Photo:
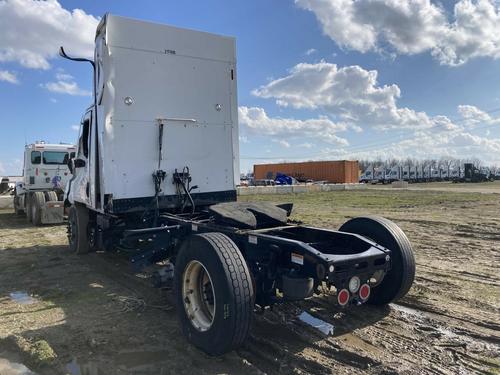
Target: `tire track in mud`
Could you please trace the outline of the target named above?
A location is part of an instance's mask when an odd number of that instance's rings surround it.
[[[337,325],[338,331],[333,337],[326,337],[303,325],[291,313],[296,308],[285,308],[271,312],[276,317],[274,322],[264,317],[257,320],[249,342],[239,354],[252,363],[256,363],[262,371],[273,373],[287,373],[292,367],[299,374],[301,371],[320,374],[331,373],[331,369],[345,369],[348,365],[350,372],[373,373],[402,372],[406,371],[433,374],[451,374],[475,371],[486,371],[493,366],[492,362],[482,359],[481,354],[486,351],[493,357],[500,355],[498,337],[475,333],[475,327],[459,328],[464,322],[438,313],[415,309],[409,303],[391,305],[389,314],[382,321],[352,330],[351,323],[357,319],[363,321],[363,315],[371,311],[353,312],[347,321]],[[325,309],[315,310],[313,306],[309,306],[310,311],[314,310],[316,316],[330,323],[336,322],[332,317],[337,309]],[[318,301],[312,301],[312,305],[325,306],[319,297]],[[470,361],[456,359],[471,357]],[[282,323],[284,314],[286,323]]]

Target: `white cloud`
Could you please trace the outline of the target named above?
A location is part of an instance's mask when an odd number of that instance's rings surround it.
[[[1,161],[0,164],[0,174],[6,176],[20,176],[22,173],[22,163],[21,159],[15,158],[13,159],[7,160],[2,163]]]
[[[56,73],[56,78],[57,80],[68,81],[74,80],[74,77],[71,75],[60,71]]]
[[[91,96],[92,93],[79,87],[77,83],[74,81],[74,77],[68,74],[59,71],[56,75],[57,82],[49,82],[39,85],[51,92],[76,96]]]
[[[479,129],[478,124],[500,124],[500,118],[471,105],[461,105],[456,108],[462,118],[455,121],[444,115],[430,116],[426,113],[399,106],[397,102],[402,92],[397,85],[379,85],[377,81],[377,71],[368,71],[358,66],[338,67],[334,64],[323,61],[315,64],[302,63],[295,66],[283,77],[271,81],[252,92],[257,97],[274,99],[279,106],[318,112],[318,119],[298,120],[291,118],[269,117],[262,108],[239,107],[241,123],[254,132],[265,135],[278,135],[287,142],[291,139],[300,137],[315,141],[321,147],[325,147],[321,143],[330,136],[337,137],[337,133],[344,131],[362,132],[365,127],[370,127],[376,131],[386,133],[369,140],[352,145],[342,138],[335,143],[336,147],[326,147],[315,159],[334,158],[386,158],[395,157],[438,158],[442,156],[461,158],[479,157],[489,163],[500,163],[500,138],[492,138],[491,135],[481,136],[471,132]]]
[[[428,0],[368,0],[364,1],[346,0],[295,0],[297,5],[314,13],[322,27],[324,33],[342,47],[362,52],[375,51],[380,52],[385,49],[400,54],[414,54],[429,51],[442,65],[460,65],[475,57],[485,57],[500,58],[500,9],[493,0],[460,0],[455,3],[450,23],[445,10],[439,3]]]
[[[249,140],[247,136],[240,135],[239,137],[239,141],[242,143],[249,143]]]
[[[317,52],[318,51],[314,48],[312,48],[308,49],[305,53],[305,55],[309,56],[310,55],[311,55]]]
[[[393,158],[400,159],[408,157],[419,159],[438,159],[442,157],[450,157],[464,160],[465,159],[479,158],[487,164],[493,165],[500,164],[500,138],[492,139],[475,135],[465,131],[459,130],[444,134],[437,134],[431,131],[426,130],[414,133],[402,140],[393,142],[385,145],[373,145],[365,148],[361,147],[357,149],[341,148],[323,148],[320,152],[314,159],[323,159],[327,158],[342,159],[366,159],[373,160],[379,158],[383,160]]]
[[[72,130],[77,131],[79,131],[80,127],[79,125],[73,125],[71,126]]]
[[[470,127],[473,127],[479,124],[500,124],[500,118],[494,118],[489,114],[472,105],[458,105],[458,111],[464,120],[464,124]]]
[[[57,99],[53,98],[48,99],[53,103],[57,103],[58,102]]]
[[[309,149],[315,146],[313,143],[305,142],[304,143],[298,144],[297,147],[305,148]]]
[[[0,2],[0,61],[15,61],[28,68],[39,69],[48,69],[50,65],[49,60],[57,56],[58,50],[62,44],[70,54],[89,58],[93,56],[93,43],[96,29],[99,19],[79,9],[69,11],[63,8],[57,0],[38,1],[34,0],[5,0]]]
[[[377,81],[377,70],[368,71],[358,66],[339,67],[335,64],[322,61],[314,64],[303,63],[298,64],[292,68],[287,76],[274,80],[251,92],[256,96],[263,98],[274,98],[279,106],[301,109],[321,110],[340,119],[345,127],[347,123],[356,131],[361,131],[361,127],[370,126],[382,129],[395,128],[427,128],[439,125],[451,129],[455,126],[443,116],[431,118],[424,112],[418,112],[409,108],[397,106],[397,101],[401,94],[400,88],[396,84],[380,86]]]
[[[262,135],[286,137],[310,137],[319,138],[328,143],[344,145],[348,145],[348,141],[336,135],[336,133],[347,130],[347,125],[342,123],[335,123],[326,117],[322,116],[315,119],[300,120],[291,118],[269,117],[263,108],[253,107],[239,106],[239,120],[240,124],[246,126],[248,130],[254,133]]]
[[[288,141],[281,139],[282,140],[274,139],[273,138],[272,142],[277,143],[286,148],[290,148],[291,145],[290,144]]]
[[[76,82],[56,81],[58,82],[50,82],[40,85],[44,88],[52,92],[71,95],[76,96],[91,96],[91,92],[87,90],[82,89],[78,86]]]
[[[3,81],[8,82],[14,84],[18,84],[19,82],[17,77],[15,73],[5,70],[0,70],[0,81]]]

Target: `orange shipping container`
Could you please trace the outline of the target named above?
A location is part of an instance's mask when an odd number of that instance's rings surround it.
[[[317,181],[326,181],[330,183],[355,183],[359,182],[359,170],[358,161],[351,161],[344,160],[340,161],[315,161],[291,163],[264,164],[254,165],[254,179],[274,179],[277,173],[282,173],[293,177],[300,181],[312,180]]]

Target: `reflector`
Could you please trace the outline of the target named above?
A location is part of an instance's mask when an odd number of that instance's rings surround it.
[[[370,295],[370,288],[368,284],[364,284],[360,287],[359,292],[359,297],[363,300],[367,300]]]
[[[347,289],[343,289],[338,293],[338,297],[337,297],[339,305],[343,306],[347,304],[349,300],[349,293]]]

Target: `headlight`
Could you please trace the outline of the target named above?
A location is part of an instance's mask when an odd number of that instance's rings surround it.
[[[349,281],[349,285],[348,285],[350,293],[356,293],[358,290],[360,286],[360,278],[356,276],[353,276]]]

